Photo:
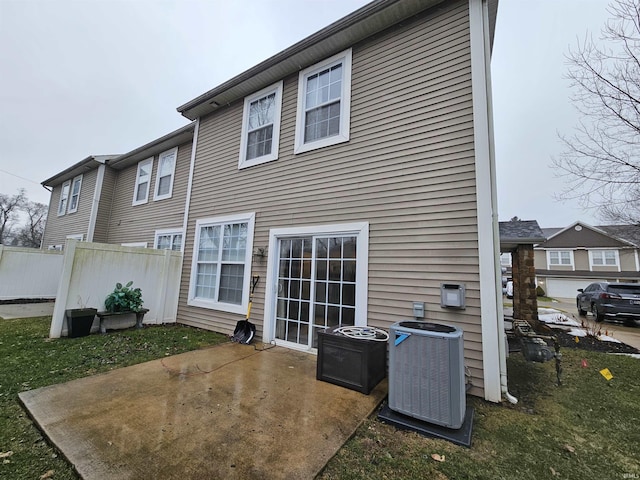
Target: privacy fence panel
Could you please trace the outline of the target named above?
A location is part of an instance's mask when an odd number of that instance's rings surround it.
[[[44,251],[36,249],[24,248],[0,245],[0,300],[55,298],[63,265],[63,253],[58,251]]]
[[[64,264],[56,299],[50,334],[53,339],[66,335],[67,329],[64,310],[85,307],[92,307],[101,311],[105,309],[104,300],[118,282],[124,284],[133,280],[133,286],[142,289],[143,307],[150,310],[144,317],[144,324],[165,323],[172,323],[176,321],[178,290],[182,257],[180,252],[120,246],[107,244],[80,242],[69,240],[65,249]],[[97,320],[93,328],[97,328]]]

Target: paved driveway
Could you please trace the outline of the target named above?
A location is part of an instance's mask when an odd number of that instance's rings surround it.
[[[165,358],[58,385],[20,393],[20,399],[43,431],[87,480],[110,479],[302,479],[313,478],[354,432],[358,425],[375,410],[387,393],[386,379],[367,395],[316,380],[316,356],[278,347],[263,351],[239,344],[224,345]]]
[[[606,319],[603,325],[603,330],[607,330],[608,335],[620,341],[636,348],[640,349],[640,322],[635,326],[627,326],[620,322],[613,320]],[[539,302],[539,308],[553,308],[562,311],[567,315],[575,318],[579,321],[580,317],[577,313],[576,300],[566,298],[564,299],[558,299],[554,302]],[[593,318],[590,313],[587,318]]]

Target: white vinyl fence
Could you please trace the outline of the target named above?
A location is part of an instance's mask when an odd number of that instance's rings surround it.
[[[58,251],[45,251],[36,249],[4,246],[0,244],[0,300],[27,299],[37,299],[41,298],[52,299],[56,296],[63,263],[63,253]]]
[[[56,298],[50,333],[50,338],[58,338],[67,334],[67,327],[65,319],[65,310],[84,307],[104,310],[104,300],[108,294],[112,292],[118,282],[124,284],[133,280],[133,287],[139,287],[142,291],[143,307],[150,310],[144,317],[144,324],[163,323],[174,323],[176,319],[182,257],[180,252],[84,242],[68,240],[66,245],[61,278]],[[98,329],[98,318],[94,322],[93,331]]]

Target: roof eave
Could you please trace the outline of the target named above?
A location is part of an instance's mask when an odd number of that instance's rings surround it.
[[[106,163],[109,159],[118,157],[115,155],[91,155],[51,177],[41,182],[42,185],[46,187],[54,187],[62,183],[66,180],[87,172],[96,168]]]
[[[370,3],[233,78],[177,108],[182,115],[192,120],[212,112],[287,76],[300,71],[306,67],[345,49],[414,15],[445,1],[443,0],[375,0]]]
[[[171,148],[175,147],[193,140],[195,126],[195,122],[192,122],[180,128],[131,151],[108,161],[108,165],[112,168],[119,170],[123,169],[140,161],[158,154]]]

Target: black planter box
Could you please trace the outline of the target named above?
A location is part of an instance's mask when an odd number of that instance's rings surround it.
[[[73,338],[81,337],[89,335],[98,309],[92,308],[84,308],[82,309],[70,309],[65,311],[67,321],[68,337]]]
[[[317,379],[348,388],[368,395],[374,387],[386,376],[386,362],[387,342],[351,338],[330,330],[318,331],[318,344]]]

